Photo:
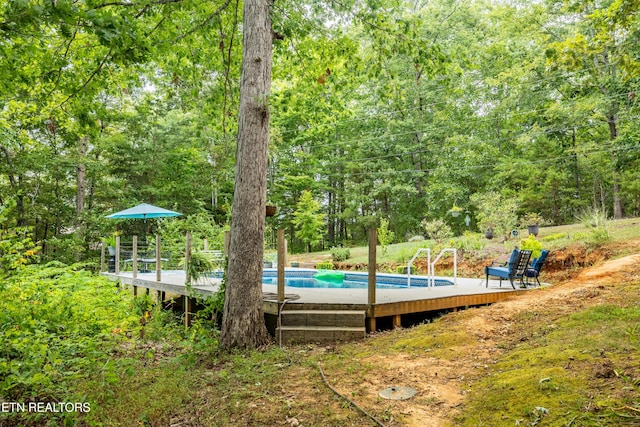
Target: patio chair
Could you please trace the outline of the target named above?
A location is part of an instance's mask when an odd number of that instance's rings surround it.
[[[514,279],[520,278],[520,287],[527,287],[523,281],[524,272],[528,266],[529,261],[531,254],[531,250],[522,250],[514,249],[511,254],[509,261],[504,266],[494,266],[492,262],[491,266],[486,266],[484,270],[486,277],[486,287],[488,287],[489,276],[499,277],[500,281],[500,288],[503,279],[508,279],[515,290]]]
[[[538,286],[542,286],[539,280],[539,275],[542,268],[549,252],[548,250],[542,250],[540,256],[534,259],[531,263],[531,265],[526,268],[524,272],[524,276],[526,277],[525,282],[526,286],[530,284],[529,279],[532,278],[534,279]]]

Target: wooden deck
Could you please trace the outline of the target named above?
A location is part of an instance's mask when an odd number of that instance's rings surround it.
[[[263,306],[268,326],[273,333],[275,319],[285,306],[286,310],[317,310],[321,311],[334,310],[342,311],[347,310],[364,311],[366,316],[366,330],[370,332],[377,329],[402,326],[406,323],[422,317],[427,318],[443,311],[453,311],[470,307],[492,304],[532,289],[512,289],[508,281],[499,286],[499,282],[491,280],[487,289],[483,278],[457,278],[457,286],[442,286],[429,288],[417,287],[394,289],[376,289],[376,304],[368,304],[368,289],[309,288],[285,287],[285,303],[277,303],[277,285],[263,285]],[[104,273],[113,280],[118,280],[123,284],[170,294],[188,297],[184,272],[163,272],[160,282],[156,281],[156,273],[139,273],[137,278],[133,278],[131,273]],[[217,291],[220,280],[211,278],[200,282],[191,286],[195,293],[202,296],[212,295]]]

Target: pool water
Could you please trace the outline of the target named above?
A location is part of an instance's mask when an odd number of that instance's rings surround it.
[[[348,281],[339,282],[319,280],[314,278],[285,278],[285,286],[303,288],[346,288],[365,289],[369,286],[367,282],[355,281]],[[382,289],[397,289],[403,287],[399,285],[381,283],[377,283],[375,288]],[[266,284],[277,285],[277,278],[263,278],[262,284]]]
[[[364,289],[368,288],[368,277],[366,273],[345,273],[338,277],[327,280],[322,280],[322,278],[314,278],[313,275],[323,276],[316,270],[311,270],[291,271],[287,270],[285,273],[285,286],[301,288],[322,288],[345,289]],[[376,274],[376,289],[407,289],[407,277],[402,275]],[[274,270],[264,270],[262,284],[277,285],[277,272]],[[428,281],[425,276],[411,276],[411,287],[428,287]],[[453,282],[442,279],[435,279],[434,286],[453,286]]]

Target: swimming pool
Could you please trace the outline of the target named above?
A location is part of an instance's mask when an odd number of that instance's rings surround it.
[[[303,288],[365,289],[368,287],[368,274],[355,272],[338,272],[334,275],[328,272],[322,270],[304,269],[297,269],[293,270],[287,269],[285,272],[285,286]],[[407,277],[403,275],[383,274],[376,274],[376,289],[407,289]],[[277,285],[277,269],[265,269],[263,272],[263,284]],[[411,287],[428,287],[428,278],[421,276],[411,276]],[[454,282],[444,279],[435,279],[434,286],[453,286]]]

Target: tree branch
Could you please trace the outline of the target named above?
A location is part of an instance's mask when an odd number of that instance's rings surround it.
[[[212,19],[220,14],[223,10],[227,8],[230,3],[230,0],[225,0],[225,3],[218,8],[201,23],[192,28],[174,40],[174,42],[180,41],[193,33],[198,29],[203,27],[209,23]]]
[[[67,97],[59,106],[62,107],[72,98],[87,87],[97,74],[101,71],[105,64],[110,57],[113,49],[111,47],[101,62],[91,74],[82,86]]]
[[[122,1],[116,1],[114,2],[104,3],[93,8],[93,10],[101,9],[102,8],[115,6],[116,7],[134,7],[142,5],[136,2]],[[172,3],[178,3],[183,0],[156,0],[152,2],[144,4],[144,7],[148,7],[150,5],[162,5]]]

